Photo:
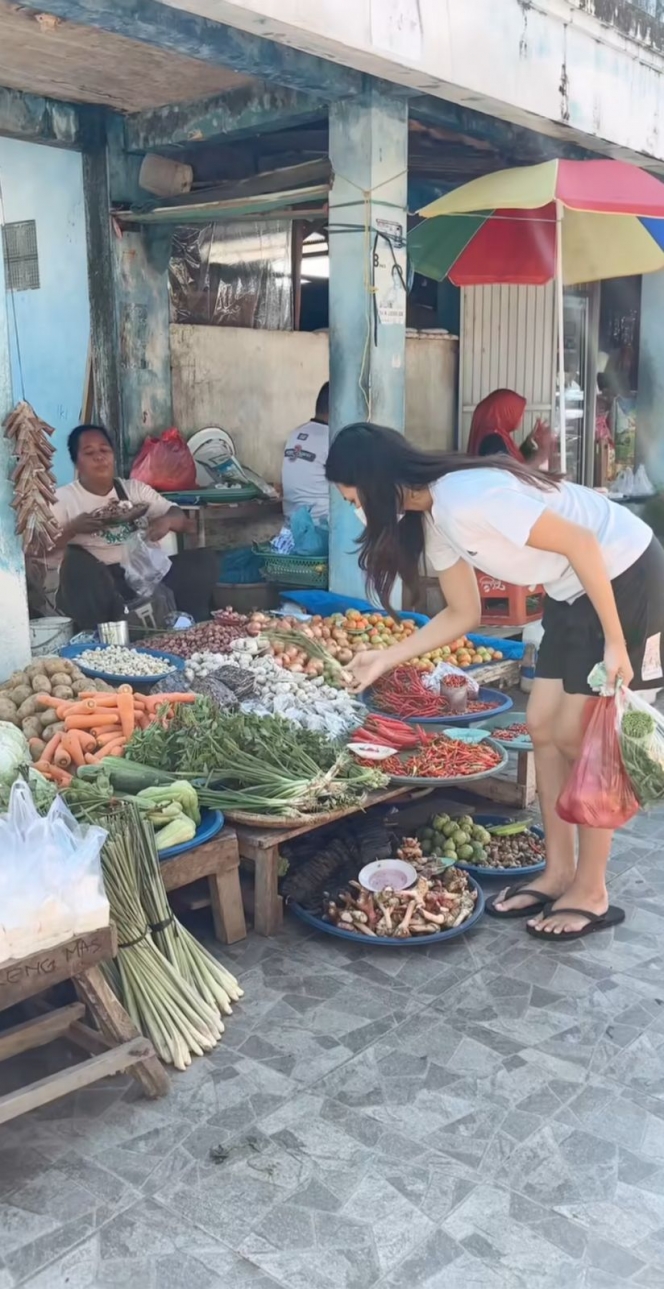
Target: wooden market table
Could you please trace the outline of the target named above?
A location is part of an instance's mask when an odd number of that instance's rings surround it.
[[[206,490],[201,489],[202,496],[188,501],[183,493],[164,493],[165,499],[177,501],[180,508],[195,519],[197,527],[197,547],[207,547],[207,519],[221,519],[232,522],[256,522],[283,515],[282,498],[268,498],[262,497],[239,501],[225,500],[210,500],[205,495]],[[184,550],[184,541],[179,539],[179,548]]]
[[[422,795],[422,791],[408,787],[399,787],[371,793],[362,805],[324,814],[320,820],[278,828],[256,827],[236,824],[240,858],[253,866],[255,875],[254,900],[254,931],[261,936],[272,936],[280,930],[283,920],[283,901],[278,891],[279,865],[280,861],[279,848],[286,842],[353,815],[364,813],[372,807],[398,799]],[[424,795],[432,790],[425,788]]]
[[[233,829],[225,826],[219,834],[208,842],[191,848],[182,854],[161,862],[160,867],[166,891],[173,892],[203,879],[207,879],[216,939],[225,944],[232,944],[247,937],[239,874],[240,859],[237,836]]]
[[[0,1033],[0,1063],[63,1037],[92,1054],[90,1058],[0,1097],[0,1125],[12,1119],[114,1074],[129,1071],[147,1096],[153,1098],[165,1095],[169,1087],[169,1080],[150,1041],[141,1035],[105,980],[99,964],[116,956],[116,940],[114,930],[108,926],[21,958],[0,964],[0,1011],[33,1000],[38,1014]],[[66,980],[72,980],[79,1002],[52,1009],[37,995]],[[98,1030],[85,1023],[86,1008],[97,1023]]]

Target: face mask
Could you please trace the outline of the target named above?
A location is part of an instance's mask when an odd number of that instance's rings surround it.
[[[365,527],[367,526],[367,519],[364,511],[361,506],[355,506],[355,513],[362,526]]]

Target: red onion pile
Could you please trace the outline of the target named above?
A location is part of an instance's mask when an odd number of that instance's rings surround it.
[[[227,653],[232,642],[247,634],[247,618],[230,610],[224,610],[210,622],[202,623],[187,630],[164,634],[149,641],[150,648],[162,650],[183,658],[189,658],[197,652]]]

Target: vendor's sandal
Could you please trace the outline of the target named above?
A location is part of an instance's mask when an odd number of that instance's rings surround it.
[[[605,914],[599,915],[587,910],[568,908],[554,909],[550,906],[542,911],[546,916],[553,917],[578,916],[587,919],[587,925],[575,931],[560,931],[540,929],[536,926],[526,926],[527,932],[535,938],[540,940],[562,942],[579,939],[596,932],[603,931],[619,925],[625,920],[625,912],[617,906],[609,906]]]
[[[487,914],[498,919],[521,919],[536,916],[552,903],[552,898],[550,894],[516,884],[508,887],[502,892],[486,902],[486,910]],[[497,903],[504,903],[518,896],[531,896],[533,902],[524,907],[507,910],[501,910],[496,907]]]

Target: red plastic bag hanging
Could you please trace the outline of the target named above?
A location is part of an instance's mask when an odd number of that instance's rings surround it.
[[[159,438],[148,437],[144,442],[132,466],[130,477],[163,492],[194,489],[196,482],[196,463],[186,443],[177,429],[167,429]]]
[[[580,752],[557,803],[557,813],[567,822],[588,827],[614,830],[624,825],[639,811],[639,805],[623,763],[616,727],[616,704],[614,696],[600,698],[591,702],[592,709],[585,731]]]

